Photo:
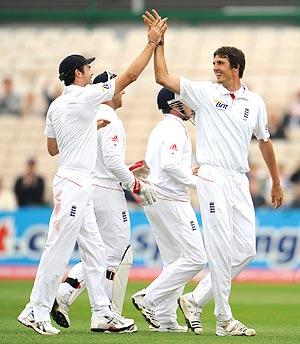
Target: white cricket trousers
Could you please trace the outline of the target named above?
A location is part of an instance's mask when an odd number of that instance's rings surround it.
[[[102,185],[95,185],[93,193],[94,212],[95,212],[98,229],[104,243],[107,267],[108,271],[116,272],[126,249],[130,242],[130,219],[127,204],[123,190],[120,188],[105,187],[104,181],[97,183]],[[68,277],[76,279],[80,282],[82,287],[77,292],[78,296],[84,289],[84,274],[82,270],[82,264],[78,263],[69,272]],[[108,298],[112,301],[112,288],[113,281],[106,279],[105,284],[105,288]]]
[[[79,246],[83,269],[85,275],[92,311],[95,312],[110,304],[103,287],[104,283],[106,267],[104,246],[97,226],[93,208],[92,195],[93,188],[91,175],[83,171],[71,170],[60,168],[55,177],[53,183],[53,188],[54,208],[50,219],[48,235],[44,251],[41,258],[30,299],[34,311],[35,321],[45,321],[50,320],[49,313],[51,309],[60,283],[62,279],[76,242],[77,241]]]
[[[207,165],[202,165],[199,170],[199,177],[197,190],[203,226],[204,239],[210,272],[198,285],[193,294],[194,299],[200,307],[204,306],[213,295],[215,302],[215,309],[214,313],[218,320],[223,321],[229,320],[232,316],[231,308],[229,304],[229,299],[231,287],[231,279],[238,275],[245,267],[254,256],[256,251],[255,244],[255,216],[253,204],[249,190],[249,182],[246,175],[237,171],[218,168]]]
[[[145,302],[155,307],[156,315],[161,324],[175,323],[176,319],[177,300],[182,293],[185,283],[192,279],[197,273],[205,267],[207,261],[202,238],[196,216],[190,202],[185,202],[159,199],[153,205],[144,207],[145,212],[150,224],[159,249],[163,264],[163,269],[161,273],[146,289]]]

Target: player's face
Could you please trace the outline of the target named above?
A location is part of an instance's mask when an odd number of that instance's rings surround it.
[[[231,67],[228,58],[221,57],[217,55],[216,55],[213,61],[213,70],[216,76],[217,80],[217,82],[221,84],[225,87],[229,86],[233,80],[234,75],[234,71]]]
[[[83,82],[85,85],[90,84],[92,84],[92,79],[93,73],[90,65],[84,65],[83,73],[82,74],[82,78]]]

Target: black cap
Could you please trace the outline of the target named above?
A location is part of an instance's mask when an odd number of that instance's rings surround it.
[[[109,71],[104,71],[104,72],[96,76],[93,81],[93,84],[102,83],[104,83],[116,77],[117,75]]]
[[[86,58],[81,55],[77,55],[73,54],[74,55],[70,55],[63,59],[59,66],[59,79],[61,80],[65,80],[69,73],[85,65],[89,64],[95,60],[95,57],[86,59]]]
[[[159,109],[167,109],[170,107],[168,103],[167,102],[171,100],[175,99],[175,93],[165,88],[162,88],[159,92],[157,96],[157,104]]]

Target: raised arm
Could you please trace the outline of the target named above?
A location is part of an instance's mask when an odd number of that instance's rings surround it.
[[[277,165],[274,151],[273,147],[272,142],[271,140],[266,141],[262,140],[259,140],[259,147],[262,154],[264,160],[268,168],[270,175],[272,179],[271,198],[272,202],[274,208],[277,208],[281,206],[283,202],[283,194],[280,182]]]
[[[155,20],[151,28],[148,32],[148,42],[142,53],[133,61],[129,67],[125,72],[121,73],[116,77],[115,86],[115,94],[118,94],[120,92],[130,84],[136,80],[148,64],[150,60],[166,29],[167,18],[162,19],[158,18],[160,19]]]
[[[154,59],[155,79],[157,83],[163,86],[177,94],[180,94],[180,79],[178,76],[170,75],[168,71],[164,53],[164,35],[163,35],[159,45],[157,47],[154,54]],[[152,10],[152,14],[148,11],[146,11],[143,17],[145,23],[149,31],[156,21],[160,18],[159,14],[156,10]]]

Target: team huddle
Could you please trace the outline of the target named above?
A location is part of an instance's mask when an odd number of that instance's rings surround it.
[[[52,325],[50,317],[60,326],[67,328],[71,325],[69,308],[86,287],[91,305],[91,330],[97,332],[137,332],[134,320],[121,316],[129,273],[133,259],[130,241],[130,220],[123,188],[132,192],[140,198],[159,249],[163,264],[163,271],[148,287],[132,295],[132,302],[148,323],[150,331],[165,332],[186,332],[190,330],[199,335],[204,333],[201,316],[206,303],[214,298],[217,336],[254,336],[256,332],[233,317],[229,301],[232,279],[240,273],[255,255],[255,215],[246,174],[249,170],[248,154],[251,137],[255,135],[272,180],[271,198],[274,208],[280,207],[283,200],[275,156],[267,127],[267,113],[265,104],[261,97],[241,82],[245,66],[245,57],[241,49],[225,46],[218,49],[213,53],[213,70],[217,82],[191,80],[169,74],[164,53],[164,35],[167,29],[167,18],[162,19],[154,9],[143,16],[147,29],[148,43],[126,71],[117,75],[107,71],[94,78],[90,65],[95,58],[87,59],[80,55],[69,55],[59,64],[59,78],[66,84],[63,93],[49,107],[46,123],[47,150],[51,156],[59,154],[59,167],[53,182],[53,211],[50,219],[48,236],[40,262],[29,302],[17,318],[20,323],[44,335],[56,335],[61,331]],[[164,87],[157,94],[157,106],[164,116],[150,134],[144,159],[128,167],[125,163],[126,136],[123,124],[115,111],[122,106],[123,90],[138,78],[154,54],[155,81]],[[189,197],[189,187],[197,190],[203,226],[203,238]],[[195,121],[197,165],[192,166],[192,150],[189,134],[185,124],[187,120]],[[209,272],[191,293],[183,294],[185,284],[208,265]],[[76,241],[79,245],[81,261],[70,270],[66,279],[62,281]],[[178,325],[176,311],[178,305],[183,313],[187,326]]]

